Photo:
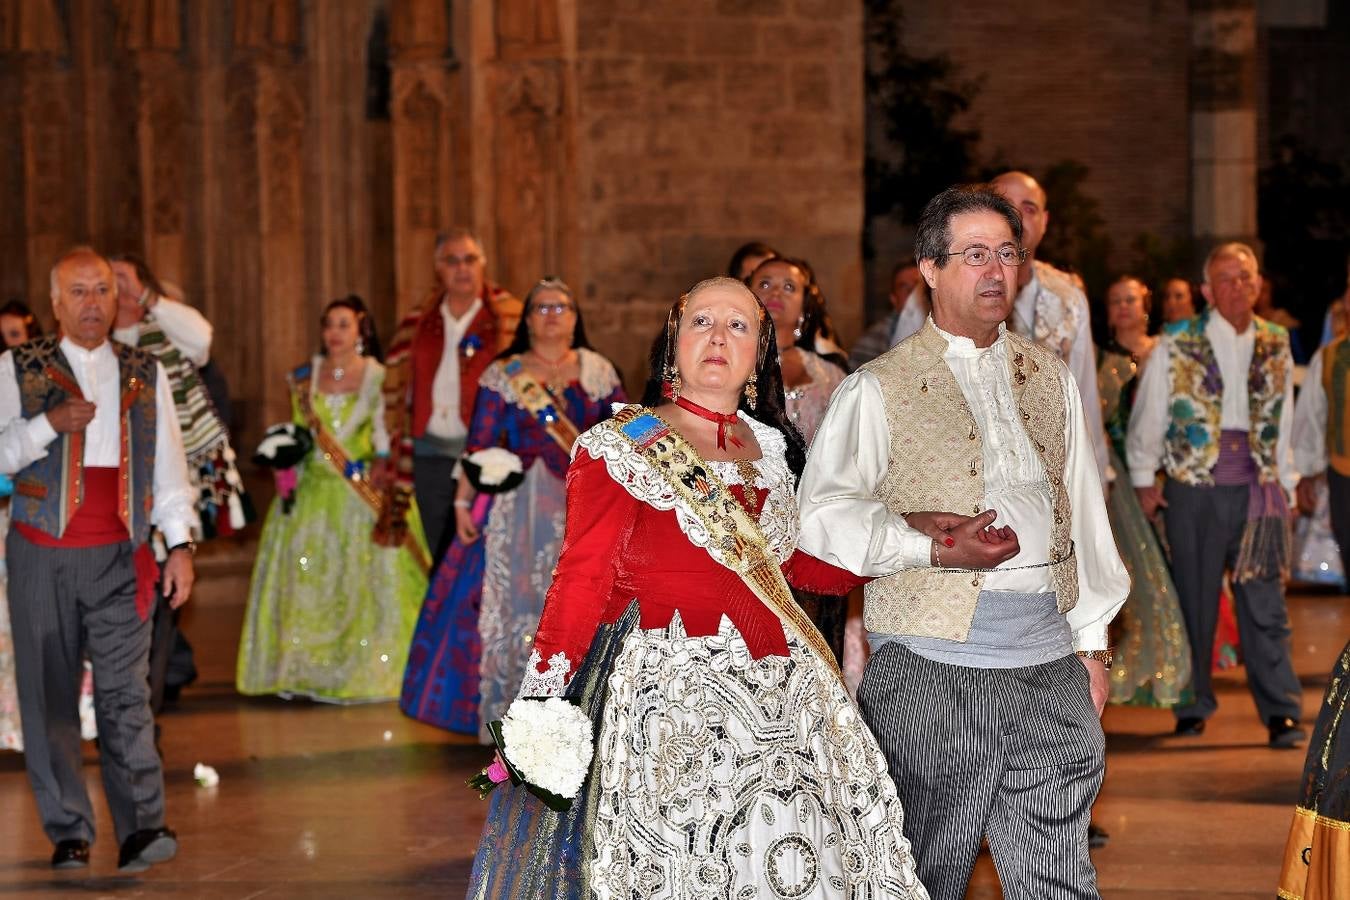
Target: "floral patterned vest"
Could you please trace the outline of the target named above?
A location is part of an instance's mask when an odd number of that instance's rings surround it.
[[[1214,486],[1213,469],[1218,460],[1224,386],[1213,347],[1206,334],[1210,310],[1201,315],[1165,326],[1164,333],[1171,342],[1170,363],[1170,420],[1165,438],[1165,468],[1169,477],[1193,486]],[[1262,484],[1277,482],[1276,449],[1287,381],[1292,376],[1288,334],[1283,327],[1258,317],[1253,319],[1254,345],[1247,383],[1250,413],[1249,444]]]
[[[1346,429],[1350,420],[1350,342],[1343,336],[1329,343],[1322,352],[1322,376],[1324,389],[1328,403],[1326,438],[1329,465],[1342,476],[1350,477],[1350,432]]]
[[[110,344],[117,357],[121,384],[121,443],[118,511],[133,543],[139,545],[148,540],[153,499],[153,471],[156,442],[156,414],[157,362],[153,355],[116,342]],[[83,500],[84,432],[60,433],[44,456],[16,474],[12,519],[60,539]],[[54,335],[21,344],[12,351],[24,419],[30,419],[79,394],[78,383],[59,345],[59,337]]]

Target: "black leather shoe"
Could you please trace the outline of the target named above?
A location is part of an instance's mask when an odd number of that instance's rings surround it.
[[[1297,720],[1286,717],[1273,717],[1268,720],[1269,734],[1269,747],[1277,749],[1292,749],[1301,746],[1306,738],[1306,732],[1300,727]]]
[[[90,846],[88,841],[77,839],[58,841],[51,859],[52,868],[60,870],[82,868],[86,867],[89,862]]]
[[[1106,831],[1094,823],[1090,823],[1088,829],[1088,839],[1089,847],[1093,849],[1100,849],[1108,844],[1110,837]]]
[[[1203,734],[1205,730],[1205,719],[1198,717],[1182,717],[1177,719],[1174,733],[1179,736],[1199,736]]]
[[[152,864],[167,862],[176,855],[178,845],[175,832],[166,827],[151,829],[144,829],[131,834],[120,847],[118,868],[120,872],[129,873],[144,871]]]

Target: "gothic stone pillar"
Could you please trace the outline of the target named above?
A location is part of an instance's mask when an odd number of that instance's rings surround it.
[[[1190,0],[1192,37],[1191,96],[1192,228],[1201,249],[1227,239],[1255,242],[1257,173],[1256,51],[1257,13],[1255,0]]]

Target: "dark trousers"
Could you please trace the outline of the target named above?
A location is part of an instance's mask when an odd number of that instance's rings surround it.
[[[1245,486],[1194,487],[1169,479],[1164,487],[1166,526],[1172,553],[1171,569],[1190,643],[1194,700],[1190,705],[1174,707],[1175,716],[1208,718],[1218,708],[1212,685],[1212,652],[1224,571],[1235,564],[1247,519],[1249,489]],[[1299,718],[1301,687],[1294,672],[1290,654],[1291,633],[1282,582],[1277,576],[1233,584],[1235,608],[1249,687],[1263,723],[1273,717]]]
[[[141,619],[135,609],[135,575],[130,542],[89,548],[52,548],[36,546],[12,529],[7,536],[8,588],[19,700],[25,749],[24,760],[46,834],[53,843],[69,839],[93,840],[95,832],[93,810],[83,781],[78,704],[85,651],[94,669],[94,695],[102,781],[119,843],[135,831],[164,825],[164,786],[160,760],[155,749],[148,674],[151,621]]]
[[[425,455],[416,455],[414,459],[413,477],[415,498],[418,505],[428,548],[431,552],[433,572],[455,535],[454,501],[458,482],[453,475],[457,458]]]
[[[161,597],[158,584],[155,610],[153,615],[152,638],[149,659],[149,679],[151,691],[151,705],[153,713],[157,715],[163,711],[166,688],[173,692],[194,681],[197,675],[192,647],[179,627],[181,609],[171,609],[168,599]]]
[[[1347,592],[1350,593],[1350,477],[1341,475],[1329,467],[1327,473],[1331,524],[1333,535],[1337,543],[1345,577],[1347,582]]]
[[[1088,818],[1104,774],[1104,736],[1090,695],[1087,671],[1074,655],[1038,666],[1004,669],[981,669],[935,662],[892,642],[872,654],[858,690],[858,705],[884,752],[905,812],[904,830],[915,854],[919,877],[934,900],[963,900],[984,837],[988,840],[1006,899],[1011,900],[1090,900],[1098,897],[1095,871],[1088,854]]]

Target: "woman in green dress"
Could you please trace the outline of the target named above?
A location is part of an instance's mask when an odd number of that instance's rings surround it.
[[[1123,276],[1110,285],[1107,297],[1107,322],[1113,339],[1100,354],[1098,373],[1103,416],[1109,439],[1109,457],[1117,479],[1108,496],[1108,514],[1121,554],[1132,579],[1131,591],[1112,629],[1118,632],[1111,674],[1111,703],[1169,707],[1175,705],[1190,682],[1190,651],[1177,595],[1159,539],[1129,486],[1124,444],[1137,378],[1159,339],[1148,334],[1151,292],[1138,278]]]
[[[355,296],[330,302],[321,318],[323,352],[289,375],[294,422],[311,430],[315,447],[300,466],[289,503],[282,488],[267,516],[253,573],[237,663],[237,686],[243,694],[276,694],[343,703],[397,699],[410,638],[427,585],[428,553],[414,506],[406,534],[390,538],[380,528],[382,495],[371,483],[372,461],[389,453],[381,392],[384,376],[372,321],[363,302]]]

